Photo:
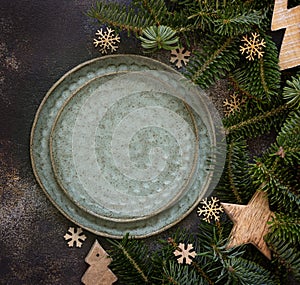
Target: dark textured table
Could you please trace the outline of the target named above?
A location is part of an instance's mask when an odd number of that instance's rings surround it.
[[[63,237],[69,227],[74,225],[69,221],[52,205],[43,192],[36,181],[31,168],[29,147],[31,127],[38,107],[49,88],[64,74],[77,65],[87,60],[100,56],[99,52],[93,47],[93,39],[98,25],[85,14],[94,1],[90,0],[45,0],[41,1],[27,0],[0,0],[0,119],[1,123],[0,132],[0,284],[24,285],[47,284],[81,284],[80,280],[88,265],[83,261],[96,237],[104,247],[108,248],[107,241],[88,232],[84,232],[87,237],[81,248],[69,248]],[[117,53],[142,53],[141,49],[135,39],[128,39],[125,32],[121,37],[121,42]],[[181,223],[186,227],[194,227],[197,214],[193,213]],[[168,56],[163,52],[152,56],[162,61],[168,62]],[[151,245],[157,237],[147,238],[147,242]],[[168,231],[160,235],[168,238]]]
[[[31,129],[35,114],[43,98],[51,86],[65,73],[82,62],[100,56],[99,52],[93,47],[93,38],[98,27],[97,23],[85,14],[94,1],[90,0],[0,0],[0,170],[0,284],[10,285],[63,284],[81,284],[81,278],[88,267],[84,260],[96,238],[106,250],[110,247],[105,239],[85,231],[87,239],[80,248],[69,248],[63,237],[69,228],[74,225],[61,214],[49,201],[35,179],[31,167],[29,146]],[[128,53],[143,54],[137,40],[128,38],[124,32],[121,36],[121,41],[117,53]],[[249,142],[253,154],[259,154],[275,138],[269,137]],[[220,109],[225,90],[221,82],[211,89],[216,106]],[[199,222],[195,211],[178,225],[196,231]],[[149,55],[167,64],[170,55],[166,52]],[[155,249],[157,235],[145,240],[151,247]],[[167,238],[174,228],[160,234],[158,238]]]

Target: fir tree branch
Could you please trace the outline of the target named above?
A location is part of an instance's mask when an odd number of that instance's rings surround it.
[[[203,284],[202,280],[204,280],[202,278],[198,276],[196,271],[190,269],[192,268],[188,266],[183,266],[177,263],[169,261],[163,265],[163,278],[159,284],[178,285],[184,284],[185,285]],[[155,283],[153,284],[157,284],[159,283]]]
[[[193,60],[190,61],[186,74],[193,82],[199,85],[203,88],[207,88],[232,68],[238,58],[238,53],[235,44],[235,39],[231,38],[222,38],[215,36],[210,39],[207,38],[205,43],[202,47],[201,52],[195,52],[194,55]]]
[[[296,109],[300,110],[300,75],[299,73],[297,77],[292,77],[292,79],[286,81],[287,86],[284,87],[283,91],[283,95],[286,100],[288,100],[288,104]]]
[[[148,248],[141,243],[134,239],[130,239],[128,234],[126,234],[121,241],[109,240],[113,247],[113,248],[110,252],[112,259],[111,268],[119,273],[119,277],[125,281],[131,280],[131,284],[143,284],[147,284],[151,283],[148,277],[152,269],[151,263],[150,259],[147,258],[148,254]]]
[[[266,241],[268,244],[269,248],[273,251],[273,255],[277,261],[278,261],[279,265],[278,267],[283,266],[286,268],[287,272],[291,272],[298,281],[300,280],[300,256],[299,249],[294,247],[289,241],[280,239],[275,233],[271,234],[273,233],[269,234],[265,237]]]
[[[269,86],[268,87],[265,71],[264,64],[264,60],[261,56],[261,58],[259,58],[259,66],[260,74],[261,84],[263,89],[265,93],[265,94],[269,94],[271,92]]]
[[[197,80],[208,68],[220,55],[232,42],[232,38],[228,38],[222,45],[221,47],[214,52],[200,68],[195,72],[191,78],[191,79],[193,82],[197,82]]]
[[[215,25],[214,31],[218,34],[232,37],[250,32],[252,30],[254,25],[259,26],[265,15],[259,10],[254,10],[250,9],[243,4],[238,6],[235,2],[234,7],[231,5],[227,6],[218,13],[218,18],[214,22],[214,27]]]
[[[164,15],[168,14],[168,10],[166,8],[164,0],[143,0],[142,3],[143,6],[149,14],[150,15],[152,16],[157,26],[161,25],[162,20],[161,16]],[[155,9],[155,7],[159,7],[159,9]]]
[[[249,91],[245,89],[245,87],[241,85],[238,81],[232,74],[233,73],[229,73],[228,79],[232,86],[233,86],[234,90],[238,93],[242,95],[244,95],[248,98],[252,100],[256,101],[260,103],[262,103],[263,100],[262,99],[257,97],[249,92]]]
[[[255,181],[259,184],[263,184],[262,190],[267,191],[269,194],[270,201],[272,205],[276,204],[278,206],[283,210],[296,211],[300,206],[300,198],[299,191],[292,186],[293,181],[292,176],[288,174],[288,170],[281,168],[279,169],[275,167],[277,165],[268,166],[260,160],[257,160],[256,164],[253,165],[252,176]]]
[[[256,98],[256,101],[261,101],[269,104],[273,104],[277,102],[281,99],[281,95],[279,91],[280,85],[280,72],[278,64],[278,54],[276,46],[274,42],[267,36],[262,36],[266,43],[266,47],[264,49],[264,54],[261,58],[246,62],[241,62],[241,66],[234,71],[231,76],[233,76],[237,86],[245,92],[251,95],[252,98]]]
[[[246,141],[238,139],[228,142],[227,147],[227,154],[226,161],[222,176],[216,189],[218,197],[224,202],[237,202],[238,204],[242,204],[248,202],[253,193],[250,175],[249,174],[249,157],[247,149],[247,145]]]
[[[232,142],[229,146],[228,153],[228,171],[229,183],[231,187],[230,187],[235,197],[237,202],[240,204],[242,203],[242,199],[240,195],[239,194],[234,182],[233,169],[233,158],[232,160],[233,153],[233,149],[234,145]]]
[[[228,284],[240,284],[244,285],[255,284],[261,284],[275,285],[279,284],[271,274],[271,272],[262,267],[256,263],[242,258],[238,257],[236,258],[232,258],[227,261],[228,279]]]
[[[115,2],[107,3],[97,2],[96,7],[92,7],[88,12],[88,16],[97,20],[101,24],[107,24],[119,30],[126,30],[130,33],[133,33],[139,36],[142,32],[143,28],[150,26],[154,24],[154,20],[148,15],[143,12],[145,11],[140,11],[139,15],[136,14],[136,7],[132,6],[126,7],[119,4]]]
[[[262,123],[267,119],[269,119],[284,112],[288,109],[288,106],[285,104],[271,110],[260,114],[244,121],[238,122],[237,124],[229,126],[230,127],[225,127],[225,130],[226,134],[230,134],[246,128],[250,126],[257,125]]]
[[[300,217],[296,215],[293,213],[294,216],[289,216],[285,215],[282,213],[275,213],[275,215],[272,219],[270,223],[270,226],[269,231],[271,235],[274,235],[282,239],[287,241],[297,247],[300,243]]]
[[[119,248],[130,263],[136,270],[141,276],[145,283],[148,283],[149,281],[147,277],[134,259],[129,253],[126,249],[125,247],[120,244],[118,247],[119,247]]]
[[[197,263],[193,261],[192,264],[192,265],[196,270],[208,283],[208,284],[213,285],[215,284],[205,272]]]

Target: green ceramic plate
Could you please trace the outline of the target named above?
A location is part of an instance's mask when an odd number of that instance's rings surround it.
[[[136,237],[145,237],[159,232],[170,227],[185,217],[209,191],[212,184],[213,165],[206,165],[207,158],[212,156],[217,141],[215,123],[207,98],[202,91],[188,83],[182,76],[166,65],[144,57],[131,55],[119,55],[99,58],[81,64],[66,74],[51,88],[42,102],[35,117],[31,135],[31,157],[33,169],[38,182],[54,205],[70,220],[88,230],[101,235],[120,238],[127,232]],[[71,187],[82,184],[83,188]],[[107,109],[100,111],[106,103]],[[94,178],[99,172],[99,180]],[[108,188],[103,184],[109,182]],[[125,138],[130,133],[130,139]],[[150,116],[153,120],[149,123]],[[164,186],[158,191],[159,186]]]
[[[59,113],[55,121],[50,139],[50,150],[53,168],[59,183],[75,204],[89,212],[102,218],[117,221],[131,221],[148,218],[167,208],[174,203],[184,192],[189,190],[195,173],[199,146],[194,114],[184,101],[173,95],[174,91],[169,85],[155,77],[143,72],[132,72],[108,79],[105,84],[99,85],[103,77],[90,82],[70,97]],[[197,115],[197,125],[203,124]]]

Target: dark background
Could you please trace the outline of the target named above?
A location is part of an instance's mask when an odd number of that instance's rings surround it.
[[[87,239],[81,248],[69,248],[63,237],[70,226],[77,227],[66,219],[49,201],[36,181],[32,171],[29,150],[30,133],[35,114],[43,98],[52,85],[65,73],[82,62],[101,55],[93,45],[94,35],[99,25],[85,14],[95,1],[91,0],[0,0],[0,163],[0,284],[25,285],[46,284],[79,284],[82,276],[88,267],[84,260],[96,238],[105,249],[110,249],[105,239],[84,230]],[[143,54],[137,39],[128,39],[125,32],[121,37],[121,41],[117,53],[130,53]],[[221,110],[227,87],[221,81],[209,90],[217,108]],[[268,146],[275,137],[269,136],[249,141],[252,154],[258,154]],[[199,220],[195,211],[178,225],[196,231]],[[175,229],[174,228],[145,240],[151,248],[155,248],[157,238],[168,238]],[[167,63],[169,59],[169,52],[161,52],[147,55]]]

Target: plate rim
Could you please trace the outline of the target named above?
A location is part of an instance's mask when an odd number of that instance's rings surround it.
[[[69,76],[73,73],[79,70],[88,65],[101,60],[110,58],[111,59],[119,57],[129,57],[136,60],[141,59],[141,58],[147,61],[156,63],[158,65],[165,68],[164,70],[170,71],[183,77],[183,75],[169,66],[155,59],[150,58],[139,55],[129,54],[118,54],[116,55],[111,55],[100,57],[95,58],[84,62],[74,67],[57,80],[51,87],[47,92],[40,104],[36,112],[32,126],[30,134],[30,156],[33,172],[35,177],[46,196],[59,211],[64,216],[75,224],[80,226],[85,229],[91,232],[105,237],[118,238],[122,238],[122,236],[96,230],[92,229],[77,221],[63,210],[57,203],[45,188],[37,171],[33,152],[34,136],[35,129],[40,115],[46,102],[55,89]],[[181,215],[172,222],[165,225],[156,230],[149,233],[141,234],[134,237],[138,238],[143,238],[151,236],[162,232],[165,230],[170,228],[175,225],[189,215],[199,202],[202,199],[197,194],[197,198],[194,202],[185,213]],[[204,189],[208,189],[210,184],[213,172],[212,174],[211,171],[202,187]],[[210,126],[215,126],[212,122]],[[211,137],[215,138],[215,134]],[[214,140],[213,144],[216,145]],[[213,127],[213,133],[215,130]],[[210,121],[212,120],[210,117]]]

